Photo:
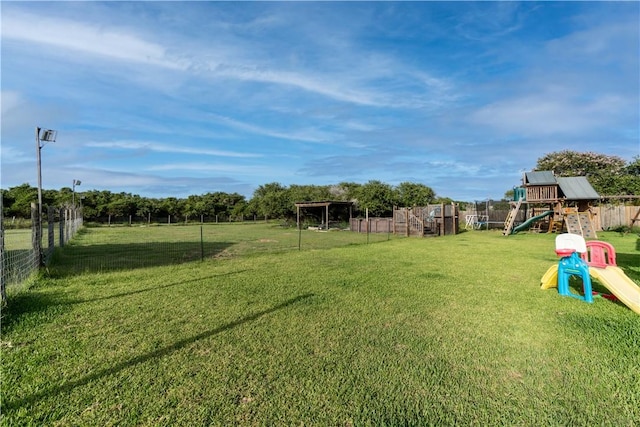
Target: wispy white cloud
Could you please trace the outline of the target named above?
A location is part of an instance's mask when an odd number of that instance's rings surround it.
[[[563,97],[556,93],[528,95],[517,98],[507,99],[492,103],[479,109],[471,115],[471,121],[480,124],[487,125],[504,132],[532,136],[559,134],[581,135],[606,126],[613,123],[616,118],[615,113],[631,106],[618,96],[609,96],[591,100],[571,99]]]
[[[244,122],[220,115],[212,114],[211,117],[216,121],[236,129],[255,134],[281,139],[315,143],[326,143],[330,142],[333,135],[329,133],[320,131],[315,129],[305,129],[300,131],[290,132],[282,132]]]
[[[512,34],[517,32],[523,28],[529,15],[540,6],[532,2],[512,2],[504,1],[502,2],[477,2],[469,3],[465,9],[465,13],[460,15],[455,28],[458,35],[469,40],[483,42],[492,42],[496,40],[503,39]]]
[[[221,157],[249,158],[262,157],[262,154],[252,153],[227,151],[223,150],[209,149],[182,146],[178,144],[174,145],[165,144],[154,142],[128,141],[111,141],[109,142],[89,142],[85,145],[89,147],[108,149],[139,150],[145,150],[163,153],[188,154],[195,155],[203,155]]]
[[[559,60],[565,59],[584,59],[597,60],[601,62],[614,59],[618,61],[627,59],[637,63],[639,55],[632,56],[620,55],[620,47],[638,47],[640,40],[638,33],[638,16],[629,15],[612,22],[606,21],[591,25],[586,28],[552,40],[547,45],[547,50]]]
[[[176,69],[184,69],[189,65],[177,58],[169,58],[166,48],[156,43],[147,41],[134,34],[113,27],[107,28],[86,25],[80,22],[12,11],[10,16],[3,17],[2,34],[3,39],[23,41],[51,46],[114,59]]]
[[[215,45],[211,47],[201,46],[197,52],[191,46],[183,46],[175,38],[171,46],[150,40],[128,29],[109,26],[93,25],[53,16],[46,17],[11,10],[3,19],[2,34],[3,39],[32,43],[122,62],[159,67],[215,79],[232,79],[240,81],[265,83],[294,88],[342,102],[375,107],[420,107],[424,103],[439,103],[438,97],[444,96],[445,81],[422,72],[407,73],[395,58],[378,54],[368,57],[361,57],[356,63],[355,74],[353,68],[330,70],[323,63],[319,68],[303,66],[299,70],[283,68],[276,59],[267,61],[256,53],[255,47],[249,48],[246,41],[234,39],[235,46]],[[381,88],[378,79],[391,77],[398,81],[403,81],[402,85],[411,84],[415,90],[409,98],[408,93],[399,97]],[[156,78],[151,74],[150,78],[163,85],[167,85],[167,78]],[[72,60],[91,64],[91,59],[75,56]],[[356,51],[342,52],[341,56],[361,56]],[[419,99],[423,100],[416,105],[411,104]],[[423,87],[414,87],[419,82]],[[31,24],[38,21],[37,27]],[[182,52],[179,56],[174,52]]]
[[[282,171],[266,165],[243,165],[223,163],[191,162],[183,163],[168,163],[155,165],[145,168],[146,171],[153,172],[183,171],[187,170],[193,172],[209,174],[213,173],[224,174],[230,174],[236,176],[263,176],[266,174],[270,175],[276,173],[282,174]]]

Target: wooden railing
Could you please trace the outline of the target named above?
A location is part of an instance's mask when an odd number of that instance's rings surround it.
[[[532,186],[526,188],[526,201],[529,202],[552,201],[556,201],[558,198],[558,187],[555,185],[548,186]]]
[[[417,216],[409,209],[408,214],[409,234],[416,234],[422,237],[424,235],[424,231],[425,227],[423,219]]]

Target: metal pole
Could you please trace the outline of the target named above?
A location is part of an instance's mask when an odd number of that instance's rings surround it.
[[[42,219],[42,187],[41,164],[40,127],[35,127],[35,139],[36,145],[37,165],[38,189],[38,202],[37,215],[35,227],[35,238],[38,243],[38,248],[40,247],[42,239],[41,233]],[[42,265],[42,255],[39,249],[37,255],[39,265]]]
[[[37,166],[38,188],[38,205],[39,213],[41,213],[42,201],[42,188],[41,165],[41,149],[39,136],[40,128],[36,126],[35,131],[36,150],[37,160]]]

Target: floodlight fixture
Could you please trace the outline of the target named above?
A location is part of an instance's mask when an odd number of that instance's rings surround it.
[[[81,181],[79,180],[73,179],[72,194],[72,204],[75,209],[75,187],[81,185]]]
[[[41,129],[40,132],[40,140],[46,142],[55,142],[57,134],[57,130],[45,129]]]

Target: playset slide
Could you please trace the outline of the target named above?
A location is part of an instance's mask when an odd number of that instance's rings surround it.
[[[545,290],[557,287],[558,281],[558,266],[559,265],[555,264],[551,266],[543,276],[541,280],[541,289]]]
[[[608,266],[604,268],[589,267],[590,276],[596,279],[623,303],[636,313],[640,315],[640,287],[633,282],[618,266]]]
[[[516,227],[513,228],[512,233],[514,233],[528,229],[532,224],[542,219],[551,214],[553,214],[554,210],[550,210],[538,215],[530,218],[521,224]]]
[[[640,315],[640,287],[623,272],[616,264],[615,248],[606,242],[595,241],[585,242],[581,236],[564,234],[556,237],[556,253],[562,258],[559,264],[552,265],[543,276],[541,280],[541,289],[547,289],[558,287],[560,292],[560,282],[565,283],[560,294],[577,297],[588,302],[592,302],[590,278],[596,279],[611,292],[620,301],[636,313]],[[586,274],[588,268],[588,275],[583,278],[583,282],[589,282],[585,289],[586,293],[588,289],[588,296],[580,297],[569,293],[567,285],[567,277],[563,277],[563,281],[559,280],[559,268],[563,266],[563,275],[571,274],[579,275],[579,270]],[[581,240],[578,246],[567,245],[567,240]],[[575,271],[566,272],[566,265],[567,261],[574,266]],[[581,253],[581,259],[576,258],[572,260],[576,253],[569,254],[568,249]]]
[[[640,287],[633,282],[618,266],[608,266],[605,268],[589,267],[589,276],[596,279],[614,295],[617,299],[623,303],[633,311],[640,315]],[[541,280],[541,289],[548,289],[557,287],[558,283],[558,265],[552,265],[543,276]]]

